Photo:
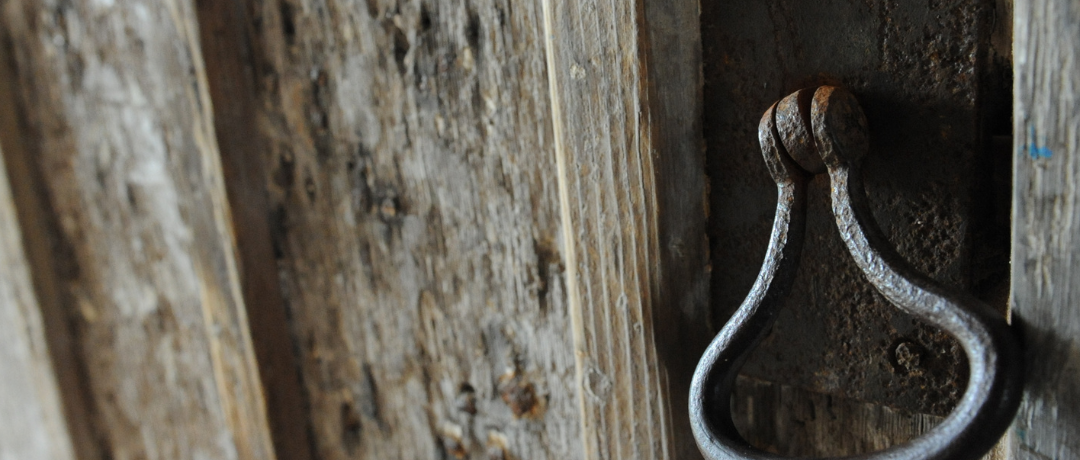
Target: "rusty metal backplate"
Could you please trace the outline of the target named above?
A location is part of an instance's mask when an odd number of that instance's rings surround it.
[[[993,0],[814,0],[736,0],[703,2],[702,23],[705,80],[707,167],[711,184],[709,229],[713,280],[713,329],[718,329],[748,293],[766,250],[777,194],[763,161],[756,135],[757,121],[770,103],[802,87],[829,84],[847,87],[857,96],[869,120],[871,149],[865,164],[866,189],[878,223],[902,256],[933,279],[999,306],[1004,302],[1008,270],[1008,207],[997,197],[1007,197],[1008,153],[996,154],[989,139],[1003,117],[1008,126],[1007,67],[991,47],[996,8]],[[948,412],[964,389],[967,365],[952,338],[892,308],[865,280],[841,242],[830,210],[828,178],[819,175],[810,183],[806,239],[801,267],[791,294],[773,330],[743,369],[744,376],[940,416]]]

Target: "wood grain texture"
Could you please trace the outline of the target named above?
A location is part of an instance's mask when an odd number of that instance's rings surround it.
[[[1063,459],[1080,457],[1080,385],[1080,342],[1080,247],[1080,135],[1080,55],[1080,0],[1016,0],[1014,22],[1014,52],[1015,72],[1013,248],[1011,305],[1014,317],[1024,328],[1030,360],[1025,398],[1016,421],[1016,459]]]
[[[233,255],[234,247],[192,4],[187,2],[111,1],[74,3],[44,0],[0,3],[0,41],[4,46],[3,66],[11,96],[0,122],[6,164],[12,173],[15,200],[49,336],[53,336],[62,390],[74,408],[66,408],[79,458],[262,459],[274,458]]]
[[[280,284],[270,227],[265,155],[267,139],[259,135],[259,121],[255,116],[259,102],[256,66],[252,59],[253,42],[251,22],[242,0],[196,2],[201,43],[214,114],[214,121],[235,232],[241,285],[253,343],[265,395],[275,451],[279,459],[306,460],[311,458],[310,420],[307,414],[306,395],[301,386],[298,361],[290,335],[288,314]]]
[[[700,128],[700,58],[697,17],[699,7],[695,1],[659,2],[544,1],[550,85],[554,116],[569,293],[572,310],[586,459],[696,457],[685,408],[690,374],[707,338],[704,314],[707,296],[703,161]]]
[[[680,459],[700,458],[690,430],[688,407],[690,381],[699,358],[711,340],[709,298],[711,269],[706,228],[708,203],[702,118],[703,104],[702,50],[700,28],[700,5],[698,0],[645,0],[644,7],[643,61],[646,67],[649,124],[654,160],[658,226],[656,236],[659,252],[659,287],[653,308],[655,337],[659,360],[667,375],[669,391],[666,396],[672,417],[674,457]]]
[[[0,161],[0,370],[0,418],[3,422],[0,432],[0,460],[44,459],[67,460],[75,458],[62,407],[60,392],[49,351],[42,317],[30,277],[30,268],[23,249],[22,238],[4,164]]]
[[[315,459],[418,458],[579,459],[581,441],[563,257],[540,6],[534,1],[369,0],[357,1],[245,1],[252,38],[251,63],[259,101],[248,116],[257,121],[269,206],[259,212],[269,221],[276,267],[300,366]]]

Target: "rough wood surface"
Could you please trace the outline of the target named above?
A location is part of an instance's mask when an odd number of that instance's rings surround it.
[[[707,338],[704,318],[707,289],[704,231],[704,184],[700,129],[700,55],[698,49],[697,2],[587,2],[544,1],[549,75],[554,116],[567,269],[580,391],[585,458],[593,459],[696,457],[685,408],[689,376]]]
[[[68,419],[77,440],[74,447],[80,458],[241,459],[274,458],[233,257],[234,248],[192,5],[188,2],[128,0],[89,2],[40,1],[0,1],[0,41],[3,45],[5,82],[11,86],[8,114],[0,119],[3,144],[37,291],[44,306],[50,345],[55,345],[62,391],[74,404]]]
[[[315,459],[385,458],[580,458],[581,440],[566,289],[540,5],[536,1],[474,0],[330,2],[288,0],[280,2],[245,1],[252,40],[250,63],[258,97],[254,113],[240,114],[257,120],[262,157],[269,207],[255,210],[269,221],[276,267],[245,265],[244,270],[277,269],[298,355]],[[238,210],[252,203],[233,203]]]
[[[222,1],[196,2],[202,48],[214,113],[214,121],[236,236],[238,262],[243,295],[247,309],[252,340],[264,389],[275,451],[279,459],[306,460],[311,458],[310,424],[294,345],[290,338],[288,317],[280,285],[270,228],[265,157],[267,139],[259,135],[259,122],[254,115],[259,103],[255,66],[251,58],[253,49],[251,23],[242,1]]]
[[[30,277],[30,269],[24,253],[22,239],[4,164],[0,161],[0,370],[0,418],[3,422],[0,428],[0,460],[44,459],[67,460],[75,458],[62,407],[60,392],[49,353],[42,317]]]
[[[1014,52],[1015,72],[1013,248],[1011,305],[1014,317],[1024,328],[1029,353],[1027,391],[1016,424],[1016,458],[1038,460],[1080,458],[1080,348],[1080,236],[1080,113],[1076,109],[1080,101],[1080,0],[1016,0],[1014,23]]]
[[[653,144],[655,192],[657,196],[657,233],[643,235],[657,238],[660,261],[658,269],[659,287],[653,308],[658,358],[666,372],[669,386],[667,397],[673,424],[674,457],[680,459],[700,458],[689,424],[688,401],[690,381],[698,360],[712,337],[709,325],[710,262],[706,229],[708,206],[702,121],[703,89],[700,23],[700,2],[696,0],[645,0],[644,8],[643,64],[647,71],[649,135]]]

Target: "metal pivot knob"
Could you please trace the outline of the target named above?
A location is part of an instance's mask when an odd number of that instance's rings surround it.
[[[706,459],[775,459],[784,458],[751,447],[736,431],[730,412],[730,394],[741,366],[770,328],[795,278],[805,231],[806,183],[811,175],[827,171],[830,177],[832,208],[843,241],[870,283],[896,307],[950,333],[961,344],[970,366],[969,382],[959,403],[942,423],[920,437],[882,451],[844,458],[871,460],[947,460],[978,459],[995,445],[1015,416],[1023,388],[1021,350],[1015,335],[1002,316],[972,296],[950,290],[914,270],[892,248],[873,220],[862,184],[860,165],[869,145],[865,117],[854,96],[841,88],[827,86],[799,91],[774,104],[761,119],[758,132],[764,158],[778,189],[778,204],[767,254],[753,288],[735,314],[711,342],[698,364],[691,384],[690,403],[691,424],[699,448]]]

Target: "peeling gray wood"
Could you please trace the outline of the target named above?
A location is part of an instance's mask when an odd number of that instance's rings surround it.
[[[567,272],[581,402],[585,459],[696,457],[685,408],[689,376],[707,338],[704,316],[707,292],[703,164],[700,129],[700,60],[696,2],[544,2],[550,86],[554,115]]]
[[[1036,460],[1080,458],[1080,358],[1080,230],[1080,112],[1076,111],[1080,101],[1080,0],[1017,0],[1015,4],[1014,31],[1015,74],[1013,243],[1011,304],[1015,321],[1024,327],[1029,354],[1027,391],[1015,425],[1016,439],[1015,458]]]
[[[24,253],[21,235],[4,164],[0,161],[0,370],[0,421],[0,460],[46,459],[67,460],[75,458],[65,420],[58,386],[46,340],[43,320],[30,278],[30,269]]]
[[[565,279],[541,14],[538,1],[479,0],[470,2],[374,0],[348,3],[288,0],[281,2],[248,1],[252,77],[257,83],[258,102],[247,116],[257,120],[269,207],[257,211],[269,221],[276,267],[245,266],[245,270],[275,268],[291,323],[291,338],[297,349],[315,459],[432,458],[580,458],[580,422]]]
[[[57,366],[79,458],[261,459],[274,458],[233,256],[234,245],[191,3],[129,0],[73,3],[43,0],[0,2],[0,41],[4,47],[4,82],[11,87],[0,117],[0,133],[35,282]]]

